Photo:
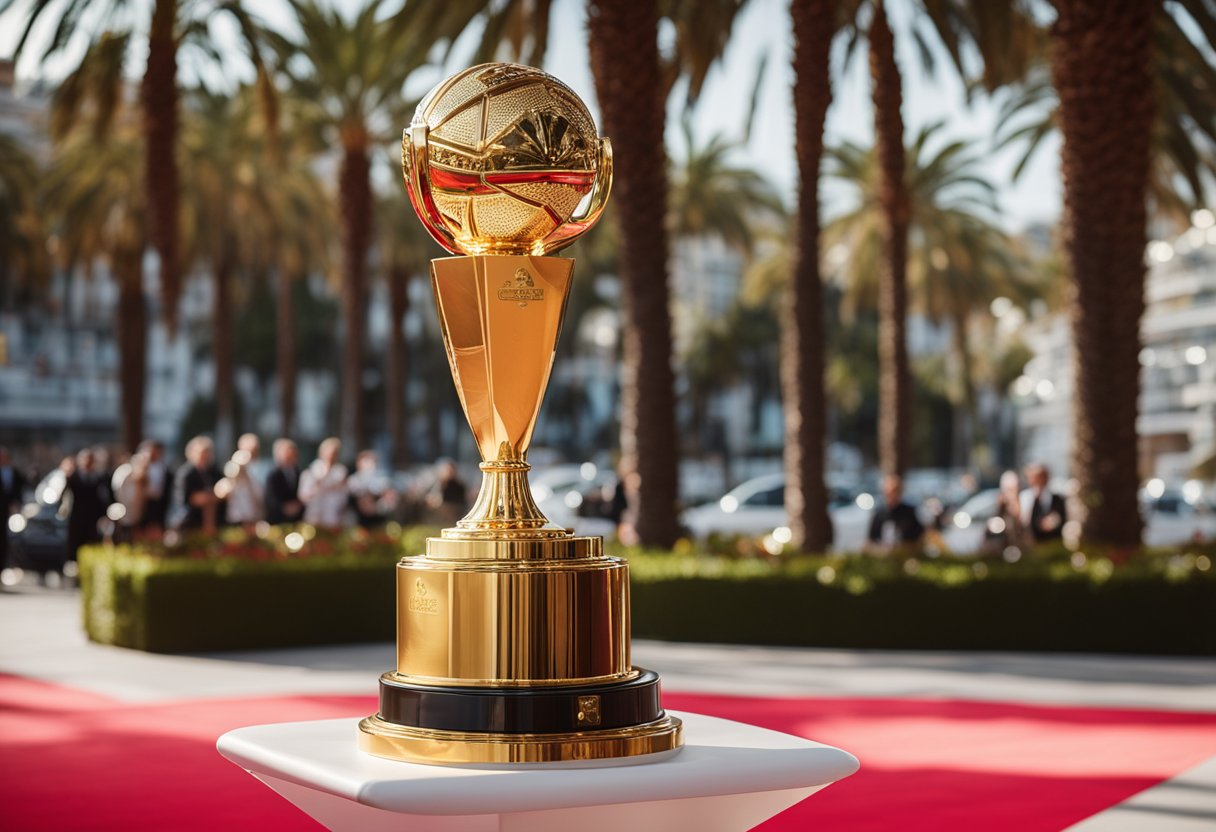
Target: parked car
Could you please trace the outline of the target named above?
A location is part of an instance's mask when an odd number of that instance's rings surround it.
[[[1145,519],[1144,544],[1150,546],[1178,545],[1197,539],[1210,540],[1216,538],[1216,515],[1211,506],[1196,493],[1188,493],[1188,489],[1158,488],[1145,488],[1140,495],[1142,515]]]
[[[1206,503],[1197,499],[1190,499],[1181,491],[1160,488],[1141,492],[1141,512],[1145,522],[1143,541],[1147,546],[1165,546],[1182,544],[1195,539],[1216,539],[1216,515]],[[943,534],[948,550],[958,554],[975,554],[981,549],[989,521],[995,516],[998,490],[988,489],[977,493],[957,510]],[[1063,484],[1053,484],[1053,490],[1063,494]],[[1075,510],[1070,506],[1070,514],[1075,520]]]
[[[979,552],[984,542],[989,522],[995,517],[1000,493],[999,489],[993,488],[979,491],[963,503],[954,513],[942,532],[943,539],[949,551],[956,554],[973,554]]]
[[[779,473],[756,477],[741,484],[716,501],[687,510],[682,517],[683,524],[694,538],[703,539],[713,534],[728,535],[763,536],[790,524],[784,505],[785,476]],[[869,511],[857,503],[869,494],[856,494],[848,486],[838,485],[830,489],[829,512],[834,531],[833,549],[853,551],[863,546],[869,521]],[[874,505],[871,497],[869,506]]]
[[[8,536],[10,566],[42,574],[62,571],[68,557],[68,536],[66,507],[62,500],[66,480],[62,471],[54,471],[42,479],[34,490],[35,501],[24,506],[21,512],[10,517],[5,532]]]
[[[533,498],[543,513],[553,522],[586,535],[612,536],[616,531],[614,524],[606,518],[582,515],[580,510],[592,490],[601,489],[615,479],[611,471],[604,471],[593,463],[586,462],[581,464],[564,464],[551,466],[531,473],[529,479]]]

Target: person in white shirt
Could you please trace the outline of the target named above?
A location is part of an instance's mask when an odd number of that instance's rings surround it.
[[[356,458],[356,470],[347,480],[351,506],[354,511],[356,522],[367,529],[383,525],[388,515],[395,509],[397,502],[397,495],[388,476],[379,470],[376,454],[369,450],[362,450]]]
[[[338,461],[342,442],[332,436],[321,443],[318,450],[318,458],[302,473],[299,490],[300,500],[305,504],[304,521],[318,527],[335,530],[342,527],[348,503],[347,468]]]
[[[118,536],[124,540],[130,539],[136,529],[141,528],[147,505],[148,471],[149,462],[147,453],[141,450],[116,468],[111,479],[111,488],[115,502],[121,505],[123,511],[116,517],[108,511],[110,517],[123,532]]]
[[[146,440],[140,444],[138,451],[146,456],[148,461],[144,508],[140,522],[141,529],[152,536],[159,535],[164,527],[168,508],[173,476],[164,458],[164,445],[156,440]]]
[[[252,532],[256,524],[264,518],[263,484],[253,473],[260,449],[258,437],[250,432],[239,437],[236,451],[224,468],[226,499],[226,518],[229,523],[243,526],[248,532]]]

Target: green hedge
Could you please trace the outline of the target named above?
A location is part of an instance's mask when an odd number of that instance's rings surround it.
[[[1028,554],[1013,563],[912,555],[745,558],[627,550],[631,563],[634,637],[706,642],[863,648],[974,649],[1216,655],[1216,550],[1193,546],[1185,550],[1145,551],[1128,556],[1048,550]],[[160,652],[186,652],[387,640],[394,636],[394,564],[402,554],[420,552],[427,530],[413,529],[391,535],[315,536],[292,549],[281,532],[253,540],[186,541],[176,546],[91,547],[80,554],[85,628],[94,641]]]
[[[92,641],[156,652],[200,652],[388,640],[394,638],[395,564],[403,554],[421,552],[425,534],[411,530],[397,537],[350,534],[312,537],[294,552],[282,531],[248,542],[235,535],[214,541],[188,540],[170,548],[150,544],[84,548],[79,555],[84,627]]]
[[[633,630],[635,637],[704,642],[857,648],[1006,650],[1216,655],[1216,552],[1209,546],[1183,550],[1142,551],[1129,556],[1050,549],[1021,555],[1016,562],[904,555],[882,558],[860,555],[793,558],[769,561],[643,554],[633,556]]]

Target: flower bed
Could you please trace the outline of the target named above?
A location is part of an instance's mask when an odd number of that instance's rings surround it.
[[[634,637],[708,642],[865,648],[974,649],[1216,655],[1216,551],[1211,546],[1140,552],[1130,555],[1050,549],[1026,554],[1015,562],[911,556],[730,557],[694,555],[685,546],[676,552],[626,551],[631,563]],[[371,535],[360,531],[333,536],[298,528],[249,539],[237,532],[212,540],[187,540],[170,547],[149,544],[88,548],[80,554],[85,628],[93,641],[160,652],[183,652],[392,640],[396,599],[392,565],[404,554],[421,553],[427,529]]]

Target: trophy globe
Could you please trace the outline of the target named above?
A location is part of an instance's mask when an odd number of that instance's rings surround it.
[[[455,75],[435,87],[421,102],[403,141],[403,168],[413,207],[430,234],[452,254],[546,255],[573,241],[597,221],[607,201],[612,177],[611,145],[607,139],[598,138],[592,118],[583,102],[563,83],[536,68],[502,63],[474,67]],[[576,217],[574,212],[586,198],[586,209]]]

